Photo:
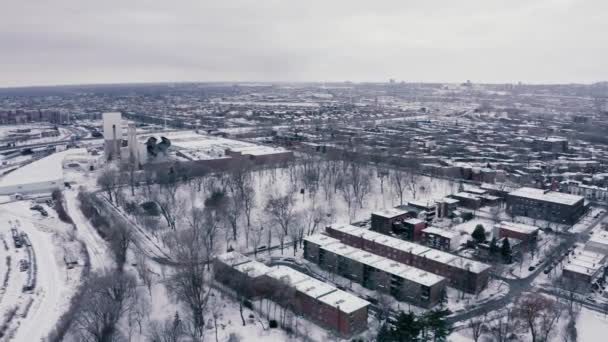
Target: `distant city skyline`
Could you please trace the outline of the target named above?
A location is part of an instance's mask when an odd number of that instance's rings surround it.
[[[39,2],[8,0],[0,13],[0,87],[84,84],[172,82],[387,82],[391,77],[399,82],[463,82],[469,79],[475,83],[592,83],[608,80],[608,1],[530,0],[492,1],[483,0],[447,1],[385,1],[378,3],[350,0],[293,2],[289,1],[225,1],[183,0],[178,3],[148,0],[88,2],[69,0]]]

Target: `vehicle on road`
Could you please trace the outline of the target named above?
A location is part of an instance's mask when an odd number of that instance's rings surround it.
[[[19,264],[20,270],[22,272],[26,271],[29,267],[29,262],[27,260],[23,259],[21,260],[20,261],[20,266]]]

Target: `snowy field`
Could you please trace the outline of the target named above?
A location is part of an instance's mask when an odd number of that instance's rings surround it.
[[[371,212],[399,205],[399,197],[386,177],[378,179],[375,169],[370,167],[365,171],[370,173],[369,193],[363,198],[362,205],[358,203],[348,203],[345,196],[338,190],[333,189],[312,191],[297,177],[291,167],[256,171],[252,173],[253,205],[251,216],[251,230],[265,228],[264,239],[257,245],[276,246],[278,242],[275,231],[277,227],[273,227],[270,242],[267,238],[268,226],[273,226],[268,220],[265,208],[270,196],[292,195],[293,201],[295,224],[310,226],[317,220],[316,232],[321,231],[324,226],[333,223],[354,222],[370,219]],[[210,187],[220,186],[223,181],[209,176],[201,185],[200,192],[196,181],[181,184],[177,191],[180,207],[176,212],[178,218],[177,227],[187,226],[188,213],[192,206],[204,206],[204,202],[211,194]],[[434,199],[439,199],[453,192],[457,186],[449,181],[420,176],[418,180],[415,198],[411,191],[404,191],[404,204],[409,200],[432,203]],[[242,251],[251,251],[251,243],[242,232],[246,225],[245,215],[239,215],[238,222],[240,233],[236,242],[227,237],[222,243]],[[141,203],[150,199],[143,185],[136,189],[135,199],[131,198],[130,190],[125,187],[121,190],[127,200]],[[157,221],[158,225],[149,235],[158,245],[162,245],[162,230],[168,231],[167,225],[160,216]],[[300,189],[304,189],[305,193],[300,195]],[[230,233],[227,229],[224,234]]]
[[[8,336],[14,336],[14,341],[38,341],[47,335],[54,326],[58,318],[66,309],[75,287],[80,281],[81,266],[68,270],[63,260],[65,250],[72,248],[78,250],[79,246],[71,237],[71,227],[58,220],[49,208],[49,217],[43,218],[40,214],[29,209],[30,203],[24,201],[0,205],[0,218],[1,232],[9,250],[3,253],[10,255],[12,261],[9,273],[8,285],[0,300],[0,312],[6,313],[16,308],[16,314],[11,321],[7,332]],[[10,226],[26,234],[31,242],[33,257],[27,257],[27,247],[15,248],[11,235]],[[35,287],[32,292],[21,290],[27,281],[27,272],[21,272],[19,264],[23,260],[30,260],[29,266],[35,279]],[[5,270],[5,263],[3,259],[1,270]]]
[[[577,321],[578,341],[585,342],[602,342],[606,341],[606,333],[608,330],[608,317],[604,314],[603,314],[583,308]]]

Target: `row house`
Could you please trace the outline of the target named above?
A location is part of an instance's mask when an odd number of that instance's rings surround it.
[[[445,290],[446,280],[442,277],[369,252],[343,244],[338,240],[322,234],[318,234],[304,238],[304,255],[306,259],[333,273],[337,274],[356,282],[369,289],[378,291],[392,296],[399,300],[408,302],[421,307],[429,308],[438,304]]]
[[[405,264],[429,272],[445,277],[448,281],[448,285],[462,290],[466,292],[475,294],[480,292],[487,286],[489,279],[489,265],[448,253],[365,229],[346,224],[336,224],[326,227],[326,233],[330,236],[339,240],[343,243]]]

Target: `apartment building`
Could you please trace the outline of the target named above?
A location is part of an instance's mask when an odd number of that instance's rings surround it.
[[[335,224],[326,227],[326,233],[330,236],[339,240],[343,243],[402,263],[432,273],[445,277],[448,281],[448,285],[462,290],[469,293],[479,293],[487,286],[489,279],[489,265],[431,248],[361,228],[346,224]]]
[[[566,279],[574,282],[578,284],[583,288],[590,285],[599,278],[604,276],[605,263],[606,259],[606,255],[579,248],[577,248],[569,259],[567,264],[564,266],[562,276]]]
[[[534,243],[537,241],[540,228],[535,226],[525,224],[506,221],[502,221],[494,225],[493,236],[497,238],[504,238],[517,239],[521,241],[529,244]]]
[[[386,234],[391,233],[393,228],[393,224],[399,221],[406,219],[410,217],[407,211],[394,208],[390,208],[379,211],[373,212],[371,215],[371,228],[372,230]]]
[[[426,246],[447,252],[456,250],[460,244],[460,234],[457,232],[444,229],[436,227],[427,227],[422,232],[422,236],[421,243]]]
[[[214,261],[214,276],[215,280],[227,286],[238,293],[252,299],[261,298],[267,298],[276,302],[309,319],[322,327],[337,333],[345,339],[367,329],[368,308],[370,303],[362,299],[286,266],[279,266],[269,267],[236,252],[230,252],[218,256]]]
[[[580,196],[535,188],[524,187],[508,193],[506,201],[507,205],[507,211],[516,216],[524,216],[557,223],[566,224],[575,224],[585,211],[584,202],[584,198]]]
[[[399,300],[408,302],[418,306],[429,308],[438,304],[445,289],[446,282],[445,278],[404,264],[342,243],[338,240],[322,234],[318,234],[304,238],[304,256],[308,260],[331,272],[352,280],[369,289],[378,291],[392,296]]]

